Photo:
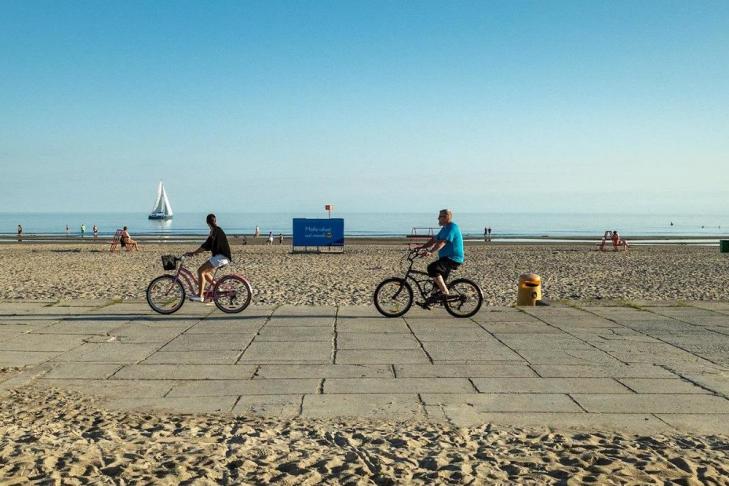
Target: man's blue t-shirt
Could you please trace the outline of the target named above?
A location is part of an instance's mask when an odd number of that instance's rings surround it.
[[[441,258],[446,257],[458,263],[464,263],[464,254],[463,239],[461,231],[457,224],[453,223],[449,223],[444,225],[436,237],[436,240],[446,242],[445,246],[439,250],[439,257]]]

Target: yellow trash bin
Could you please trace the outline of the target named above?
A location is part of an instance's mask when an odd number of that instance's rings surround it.
[[[535,306],[537,301],[542,300],[541,283],[541,279],[539,275],[531,273],[521,274],[519,278],[517,300],[517,306]]]

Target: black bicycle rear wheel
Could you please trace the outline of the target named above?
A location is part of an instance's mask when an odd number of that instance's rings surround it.
[[[463,318],[467,318],[476,314],[482,306],[483,300],[483,293],[479,286],[474,282],[465,278],[461,278],[448,283],[448,288],[450,294],[444,303],[447,312],[456,317]]]
[[[403,315],[409,310],[413,303],[413,292],[412,288],[406,280],[396,277],[392,277],[385,280],[378,285],[374,293],[374,303],[379,313],[387,317],[398,317]]]
[[[148,303],[153,310],[161,314],[171,314],[179,310],[185,300],[185,291],[181,282],[170,275],[162,275],[152,280],[148,286],[146,292],[146,298]]]

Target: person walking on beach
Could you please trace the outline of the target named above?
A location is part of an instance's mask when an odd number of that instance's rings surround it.
[[[85,234],[86,228],[85,224],[81,224],[80,229],[82,239],[83,238]]]
[[[18,224],[17,227],[17,236],[18,242],[22,242],[23,232],[23,228],[21,224]]]
[[[65,227],[65,232],[66,236],[68,236],[70,229],[68,225],[68,223]]]
[[[273,236],[272,231],[270,231],[268,237],[267,245],[269,245],[269,246],[273,244]]]
[[[426,249],[426,255],[430,256],[433,252],[438,251],[439,259],[428,265],[427,270],[428,275],[433,278],[433,282],[438,290],[429,296],[425,304],[426,308],[430,305],[443,301],[449,293],[445,281],[452,270],[457,269],[464,261],[464,252],[462,232],[457,224],[452,221],[452,212],[448,209],[442,209],[438,216],[438,224],[442,227],[438,234],[430,238],[430,240],[416,249]]]
[[[260,227],[256,225],[254,237],[255,238],[257,239],[260,235]]]
[[[198,268],[198,281],[199,282],[198,295],[191,295],[190,300],[197,302],[204,302],[204,294],[206,283],[212,283],[215,270],[228,264],[232,261],[231,250],[225,232],[217,225],[216,216],[212,213],[207,215],[206,222],[210,229],[209,235],[206,241],[195,251],[186,253],[185,256],[192,256],[204,251],[210,251],[212,256]]]
[[[278,236],[279,243],[280,245],[283,244],[283,239],[284,239],[282,234],[281,232]]]
[[[93,237],[95,240],[98,239],[98,232],[99,232],[98,228],[96,224],[94,224],[92,228]]]

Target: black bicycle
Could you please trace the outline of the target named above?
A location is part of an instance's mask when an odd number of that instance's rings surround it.
[[[412,269],[416,259],[424,257],[425,253],[417,249],[413,249],[408,251],[403,261],[407,259],[405,277],[389,277],[378,285],[374,293],[374,304],[378,311],[386,317],[398,317],[403,315],[411,308],[414,301],[414,295],[413,286],[408,282],[413,282],[424,301],[415,303],[426,309],[433,305],[444,305],[447,312],[456,317],[468,318],[477,313],[483,302],[483,293],[480,287],[474,282],[465,278],[459,278],[447,283],[449,294],[443,301],[435,303],[428,303],[428,298],[435,290],[431,277],[425,272]]]

